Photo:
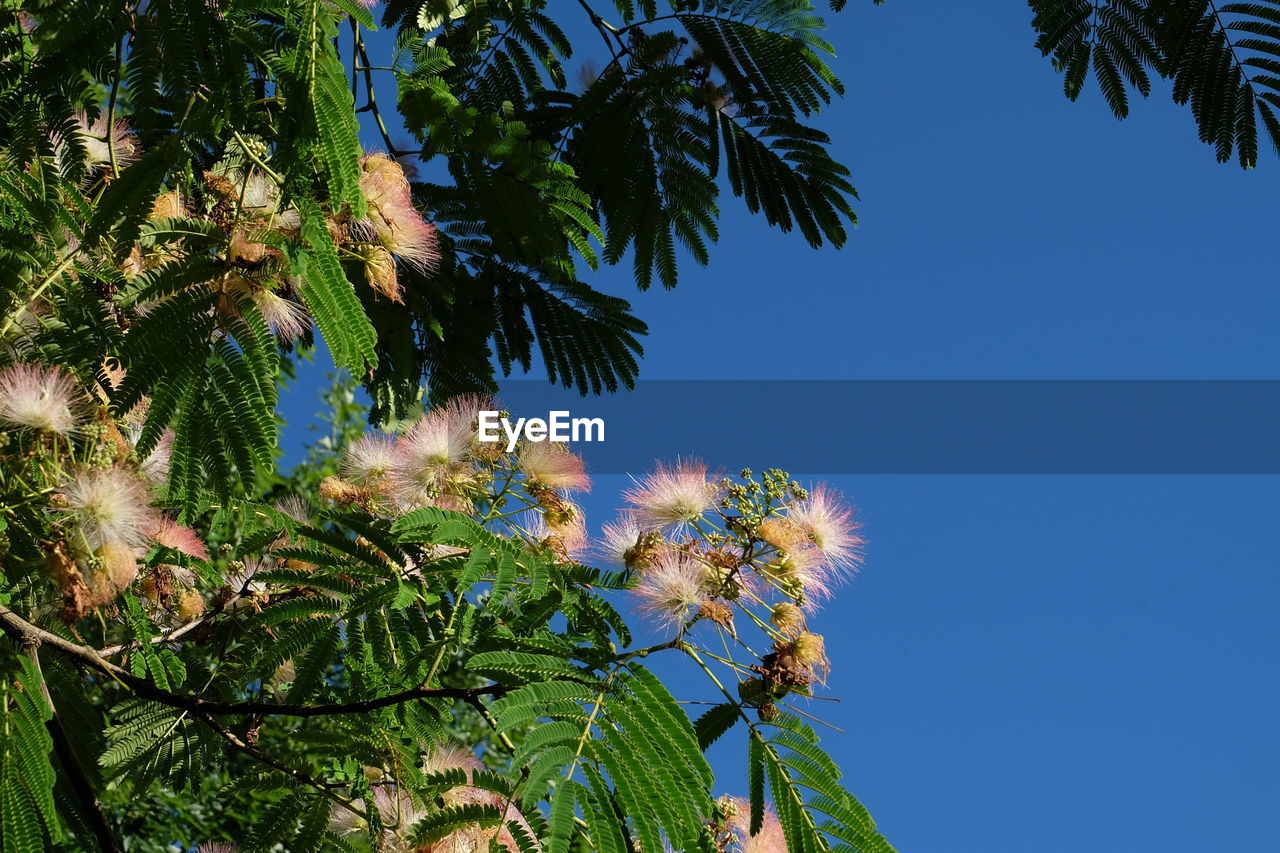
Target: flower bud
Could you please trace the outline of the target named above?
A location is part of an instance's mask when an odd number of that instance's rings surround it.
[[[205,604],[203,597],[196,590],[188,589],[178,594],[176,610],[178,617],[183,623],[188,622],[198,617],[204,612]]]
[[[363,499],[366,495],[365,491],[354,485],[334,476],[328,476],[320,484],[318,490],[320,497],[341,504],[351,504]]]
[[[764,520],[758,527],[756,533],[757,537],[776,548],[783,551],[791,551],[801,546],[807,542],[807,538],[803,530],[788,519],[774,517]]]
[[[780,602],[771,609],[770,622],[785,635],[794,636],[802,630],[804,623],[803,613],[800,607],[790,602]]]

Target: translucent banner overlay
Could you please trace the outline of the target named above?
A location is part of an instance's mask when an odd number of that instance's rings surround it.
[[[776,467],[803,474],[1280,474],[1280,380],[1136,381],[1010,381],[656,380],[640,382],[634,391],[588,398],[543,382],[521,380],[503,383],[499,401],[515,417],[547,419],[551,411],[567,412],[570,418],[603,418],[605,441],[575,444],[594,474],[640,473],[657,459],[694,456],[732,472],[742,467]]]

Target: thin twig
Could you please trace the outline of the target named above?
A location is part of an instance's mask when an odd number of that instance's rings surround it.
[[[172,692],[105,660],[92,648],[78,645],[28,622],[7,607],[0,605],[0,629],[22,645],[34,644],[48,647],[110,677],[139,696],[198,715],[245,715],[264,714],[282,716],[311,717],[368,712],[382,708],[413,701],[432,698],[465,699],[476,696],[506,694],[507,688],[498,684],[473,688],[437,688],[417,687],[373,699],[315,705],[280,704],[257,701],[231,702],[205,699]]]

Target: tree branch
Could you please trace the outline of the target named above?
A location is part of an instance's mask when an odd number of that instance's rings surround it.
[[[104,853],[117,853],[121,849],[100,804],[87,773],[75,753],[43,675],[38,654],[38,645],[24,646],[24,652],[31,660],[40,676],[40,691],[51,712],[51,719],[45,724],[51,737],[56,755],[71,789],[79,803],[99,848]]]
[[[484,695],[504,695],[508,688],[498,684],[472,688],[437,688],[417,687],[373,699],[316,705],[296,705],[254,701],[233,702],[204,699],[172,692],[103,659],[94,649],[76,644],[29,623],[9,608],[0,605],[0,629],[24,647],[46,646],[118,682],[141,697],[202,716],[241,715],[259,714],[302,717],[313,717],[366,712],[421,699],[467,699]]]

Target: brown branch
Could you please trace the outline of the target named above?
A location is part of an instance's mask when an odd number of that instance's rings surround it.
[[[316,705],[296,705],[254,701],[231,702],[205,699],[171,692],[104,659],[94,649],[78,645],[28,622],[6,606],[0,605],[0,629],[24,647],[46,646],[118,682],[139,696],[198,715],[247,715],[260,714],[301,717],[311,717],[366,712],[421,699],[464,699],[485,695],[503,695],[508,688],[497,684],[472,688],[437,688],[417,687],[373,699]]]
[[[246,754],[258,761],[320,791],[325,796],[359,814],[352,801],[345,798],[333,791],[330,786],[301,771],[279,762],[247,742],[207,714],[195,714],[194,717],[211,728],[233,748]]]
[[[174,641],[211,621],[218,616],[229,611],[231,607],[243,598],[244,590],[242,589],[229,597],[217,608],[207,612],[199,617],[178,627],[163,632],[150,640],[150,644],[160,644]],[[141,644],[137,640],[115,645],[96,650],[99,656],[105,658],[140,648]]]
[[[30,659],[40,676],[40,691],[51,712],[51,718],[46,724],[54,746],[55,753],[70,787],[80,805],[99,848],[104,853],[117,853],[121,849],[100,804],[87,773],[76,755],[44,678],[38,654],[38,645],[28,645],[22,650]]]

